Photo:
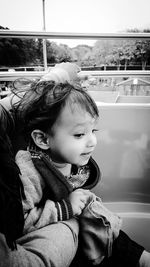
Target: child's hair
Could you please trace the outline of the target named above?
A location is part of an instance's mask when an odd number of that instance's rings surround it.
[[[52,81],[41,81],[32,84],[30,89],[28,89],[17,107],[17,114],[24,125],[24,132],[26,133],[26,137],[30,138],[31,132],[35,129],[41,130],[46,133],[51,130],[59,115],[62,109],[66,104],[70,106],[71,109],[76,106],[81,108],[89,113],[93,117],[98,117],[99,115],[98,109],[95,102],[85,90],[81,86],[77,85],[73,85],[69,83],[61,83],[57,84]]]

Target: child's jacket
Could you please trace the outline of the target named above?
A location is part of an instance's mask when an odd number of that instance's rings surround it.
[[[24,233],[29,232],[37,229],[60,220],[65,220],[69,219],[73,216],[72,211],[71,205],[68,199],[68,195],[74,190],[73,186],[71,185],[59,170],[57,170],[50,160],[41,152],[31,153],[28,151],[24,151],[22,150],[17,153],[16,158],[16,162],[20,169],[21,173],[21,179],[23,183],[26,197],[26,200],[23,200],[23,205],[25,218],[25,222]],[[100,172],[98,166],[92,157],[89,161],[90,174],[87,180],[82,188],[86,189],[90,189],[94,187],[98,182],[100,178]]]
[[[19,151],[16,156],[16,160],[21,172],[21,177],[24,187],[26,198],[23,202],[25,221],[24,233],[30,232],[47,225],[62,220],[69,220],[73,215],[72,208],[68,198],[69,194],[76,188],[80,188],[91,189],[97,184],[100,178],[100,171],[98,166],[92,157],[90,159],[87,165],[79,168],[72,166],[76,170],[75,174],[71,176],[71,182],[55,167],[49,157],[42,152],[28,151]],[[103,257],[111,255],[112,245],[114,240],[119,234],[121,223],[120,218],[106,209],[103,205],[100,199],[93,194],[90,198],[87,206],[79,217],[79,221],[81,228],[81,241],[84,245],[84,251],[88,259],[101,261]],[[99,242],[91,242],[98,238],[99,238]]]

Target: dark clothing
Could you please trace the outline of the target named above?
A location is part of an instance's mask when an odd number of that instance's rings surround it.
[[[114,241],[112,255],[110,258],[106,259],[102,262],[100,266],[103,267],[113,267],[111,266],[120,267],[137,267],[141,255],[144,249],[141,245],[137,244],[136,242],[132,240],[122,231],[120,231],[120,233],[117,239]]]
[[[138,267],[139,260],[144,249],[143,247],[132,240],[121,230],[118,237],[114,242],[113,247],[112,254],[113,255],[108,258],[105,257],[104,260],[96,267]],[[91,263],[86,260],[82,254],[82,249],[78,248],[77,254],[76,255],[70,267],[84,267],[82,266],[90,267],[94,267]]]
[[[23,193],[23,186],[19,177],[20,171],[18,167],[15,162],[13,151],[10,139],[11,135],[13,131],[14,125],[10,115],[5,109],[0,106],[0,114],[1,118],[0,123],[0,214],[1,212],[0,221],[0,232],[4,234],[8,245],[12,249],[14,249],[16,245],[15,244],[16,239],[21,236],[23,232],[24,220],[23,209],[22,205],[21,192]]]

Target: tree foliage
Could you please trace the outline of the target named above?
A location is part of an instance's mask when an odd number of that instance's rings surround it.
[[[79,45],[73,48],[68,47],[67,45],[62,44],[58,45],[57,43],[46,40],[47,58],[48,65],[49,64],[68,61],[75,61],[80,67],[87,66],[104,66],[104,70],[108,66],[115,66],[119,69],[127,69],[131,65],[140,65],[143,70],[150,64],[150,40],[134,40],[97,40],[93,46],[83,45]],[[4,66],[43,65],[43,39],[34,39],[4,38],[0,38],[0,66]],[[132,29],[127,32],[139,32],[139,29]],[[10,29],[0,26],[0,29],[8,30]],[[144,32],[150,32],[147,28]]]
[[[11,38],[0,38],[0,66],[8,66],[8,67],[12,66],[35,65],[39,64],[42,65],[43,63],[43,40],[41,39],[29,39],[23,38],[25,39]],[[50,65],[50,63],[54,63],[66,61],[72,61],[72,53],[70,48],[66,45],[58,45],[54,42],[50,42],[49,40],[46,41],[47,57],[47,61]],[[5,27],[0,26],[0,29],[9,30],[8,28],[3,28]]]

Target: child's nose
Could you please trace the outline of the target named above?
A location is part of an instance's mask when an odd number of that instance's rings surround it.
[[[95,135],[93,134],[91,134],[88,139],[87,144],[88,147],[95,147],[97,143],[97,139]]]

